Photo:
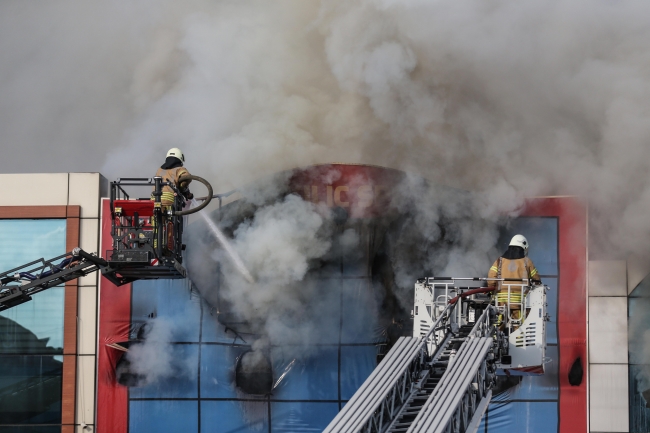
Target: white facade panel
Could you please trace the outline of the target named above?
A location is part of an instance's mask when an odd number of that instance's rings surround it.
[[[80,247],[88,252],[98,252],[99,228],[99,219],[80,219]]]
[[[77,405],[76,424],[94,424],[95,385],[95,368],[96,356],[77,356]]]
[[[3,205],[18,206],[35,206],[58,205],[68,205],[68,179],[69,177],[67,173],[56,173],[54,174],[0,174],[0,184],[11,186],[9,187],[0,189],[0,201]]]
[[[102,177],[99,173],[70,173],[69,186],[69,205],[77,205],[81,206],[81,218],[99,218],[99,212],[100,184]]]
[[[85,251],[91,253],[96,253],[101,256],[99,249],[99,219],[80,219],[80,242],[79,247]],[[97,284],[99,271],[78,279],[78,286],[96,286]]]
[[[97,288],[93,286],[78,287],[78,354],[95,354],[96,348],[97,316]]]
[[[589,287],[588,296],[627,296],[627,290],[626,261],[591,261],[588,263],[589,269]]]
[[[627,322],[627,297],[589,297],[589,355],[590,363],[600,364],[605,363],[627,363],[628,351]]]
[[[628,366],[624,364],[615,364],[605,365],[590,365],[590,432],[629,432],[628,383]]]

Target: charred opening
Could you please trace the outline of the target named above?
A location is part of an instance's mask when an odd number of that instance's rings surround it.
[[[145,375],[139,374],[134,372],[131,366],[131,362],[127,359],[127,353],[125,352],[120,358],[117,363],[116,368],[116,379],[119,384],[123,386],[130,387],[140,387],[146,385],[146,379]]]
[[[259,395],[265,395],[271,393],[273,386],[273,373],[271,361],[262,351],[254,351],[250,350],[242,354],[237,360],[235,371],[235,378],[236,386],[242,391],[248,394]]]

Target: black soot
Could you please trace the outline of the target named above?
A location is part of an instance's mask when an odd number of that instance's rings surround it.
[[[247,394],[260,395],[265,395],[271,393],[273,386],[273,379],[272,366],[269,358],[260,351],[248,351],[241,355],[237,360],[235,372],[235,378],[237,387]]]
[[[116,367],[116,379],[119,384],[123,386],[130,387],[140,387],[146,385],[146,378],[144,375],[133,372],[130,361],[126,358],[126,353],[118,360]]]

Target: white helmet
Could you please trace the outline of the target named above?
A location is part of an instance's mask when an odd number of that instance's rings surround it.
[[[184,156],[182,152],[179,148],[171,148],[167,153],[167,157],[175,157],[179,159],[183,162],[185,162],[185,160]]]
[[[524,249],[525,252],[527,252],[528,248],[529,245],[527,240],[523,235],[519,234],[516,234],[511,240],[509,245],[512,246],[518,246]]]

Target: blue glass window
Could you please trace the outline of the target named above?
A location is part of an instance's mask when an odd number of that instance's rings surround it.
[[[313,353],[309,358],[298,360],[284,378],[274,390],[272,398],[276,400],[338,400],[338,346],[333,346],[311,347]],[[286,365],[291,361],[290,356],[281,348],[274,349],[272,353],[273,365]]]
[[[557,433],[559,430],[559,419],[557,402],[519,402],[514,402],[500,403],[496,402],[490,403],[487,411],[483,418],[478,430],[479,433],[508,433],[520,431],[526,432],[545,433]]]
[[[367,346],[341,346],[341,397],[344,401],[350,399],[371,373],[377,365],[377,347],[373,345]]]
[[[650,275],[637,285],[628,298],[628,341],[630,349],[629,354],[629,432],[638,433],[650,431],[650,409],[648,405],[650,384],[647,380],[649,368],[646,357],[647,347],[638,335],[645,335],[646,330],[650,328]]]
[[[356,343],[371,343],[382,339],[381,335],[378,335],[379,325],[379,307],[377,298],[377,294],[372,288],[370,278],[364,278],[362,279],[345,279],[342,283],[341,315],[342,319],[341,343],[345,344]]]
[[[271,420],[273,433],[293,433],[322,432],[336,415],[339,409],[338,404],[334,403],[292,402],[274,402],[271,406]]]
[[[10,355],[0,355],[0,424],[56,424],[61,422],[61,394],[62,356],[48,356],[30,355],[26,356]]]
[[[246,346],[210,345],[202,345],[201,352],[201,398],[236,398],[238,395],[235,385],[235,367],[238,357],[251,348]]]
[[[198,294],[191,291],[189,280],[181,279],[177,280],[143,280],[134,282],[132,292],[132,318],[134,325],[142,324],[154,317],[174,323],[172,328],[174,333],[171,338],[173,342],[198,342],[199,338],[201,314],[201,300]]]
[[[498,242],[499,254],[506,250],[512,237],[517,234],[521,234],[525,236],[530,244],[529,255],[541,275],[558,275],[558,219],[555,217],[520,217],[511,221],[501,235]]]
[[[50,259],[66,252],[66,220],[61,219],[53,220],[0,220],[0,270],[3,272],[41,258]],[[0,313],[0,315],[16,323],[33,334],[41,343],[23,343],[27,352],[34,353],[34,345],[42,347],[49,353],[55,348],[62,354],[63,337],[64,288],[60,287],[47,290],[34,296],[32,301],[20,305]],[[6,353],[0,346],[0,353]],[[21,338],[15,335],[9,338]]]
[[[264,433],[268,432],[268,418],[269,406],[266,401],[261,402],[244,400],[238,401],[201,401],[201,433],[229,433],[233,432],[250,433]]]
[[[140,433],[163,433],[182,432],[193,433],[198,431],[198,401],[170,400],[131,400],[129,407],[129,431]]]
[[[22,304],[0,313],[0,432],[18,432],[60,430],[60,427],[39,426],[35,427],[21,427],[20,424],[61,424],[61,394],[64,300],[64,287],[56,287],[35,295],[32,301]],[[49,259],[66,253],[66,219],[21,220],[0,220],[0,271],[4,272],[40,258]],[[10,427],[1,424],[15,424]]]

